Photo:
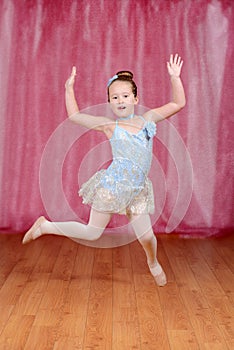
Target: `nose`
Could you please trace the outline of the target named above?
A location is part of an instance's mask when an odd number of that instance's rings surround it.
[[[123,101],[123,100],[122,96],[118,96],[118,102],[120,105]]]

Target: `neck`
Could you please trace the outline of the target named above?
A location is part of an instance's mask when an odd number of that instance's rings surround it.
[[[133,118],[135,114],[133,113],[128,116],[126,117],[120,117],[119,120],[128,120]]]

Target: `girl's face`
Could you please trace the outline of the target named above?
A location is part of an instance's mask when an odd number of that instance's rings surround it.
[[[134,107],[138,102],[138,98],[133,95],[131,83],[130,83],[126,81],[114,81],[109,88],[110,105],[112,110],[115,115],[121,118],[125,118],[134,113]]]

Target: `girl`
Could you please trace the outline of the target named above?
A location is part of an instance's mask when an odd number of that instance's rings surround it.
[[[89,240],[96,240],[101,236],[113,213],[126,214],[140,243],[145,251],[150,271],[159,287],[167,283],[166,276],[157,259],[157,241],[152,229],[149,214],[154,210],[154,199],[151,181],[147,177],[151,163],[153,138],[156,133],[156,123],[177,113],[185,104],[185,95],[180,75],[183,62],[177,53],[175,56],[171,55],[167,67],[171,80],[173,97],[171,102],[158,108],[149,111],[140,116],[134,114],[134,107],[138,103],[137,88],[131,72],[127,71],[119,72],[110,79],[107,86],[108,100],[111,109],[117,117],[116,122],[106,117],[98,117],[80,113],[74,93],[74,87],[76,68],[73,67],[71,75],[65,85],[65,99],[68,116],[70,120],[89,129],[93,129],[103,132],[110,141],[113,155],[113,160],[109,167],[94,174],[81,188],[79,193],[83,198],[83,202],[91,205],[90,219],[87,225],[76,222],[50,222],[43,217],[39,217],[23,238],[23,245],[45,234],[63,235],[68,237]]]

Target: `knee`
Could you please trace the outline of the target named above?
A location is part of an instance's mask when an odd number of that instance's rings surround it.
[[[150,244],[156,241],[156,238],[154,234],[153,235],[153,231],[152,233],[151,231],[146,233],[141,237],[139,239],[140,243],[145,244]]]
[[[105,229],[96,227],[88,225],[87,226],[87,234],[88,240],[93,241],[94,241],[100,238],[102,234],[105,231],[103,230]]]

